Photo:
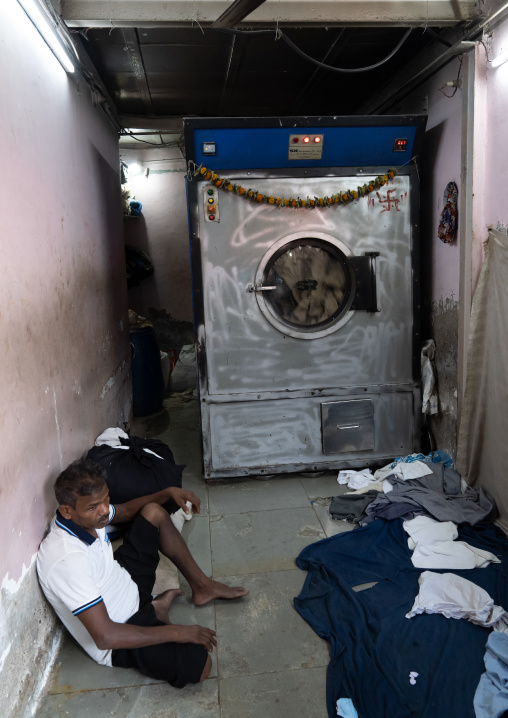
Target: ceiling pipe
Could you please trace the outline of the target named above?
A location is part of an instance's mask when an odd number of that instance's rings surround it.
[[[380,93],[373,96],[358,110],[359,114],[382,114],[412,91],[414,87],[422,82],[443,66],[454,56],[464,54],[474,49],[478,43],[484,28],[503,12],[508,9],[508,2],[506,2],[486,18],[480,19],[465,31],[463,38],[453,43],[445,50],[415,73],[398,83],[397,77],[393,78],[390,88],[382,88]]]
[[[266,1],[264,0],[234,0],[234,1],[219,18],[212,23],[210,27],[215,28],[233,28],[242,21],[261,5]]]

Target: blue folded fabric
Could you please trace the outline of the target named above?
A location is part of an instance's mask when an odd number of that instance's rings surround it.
[[[138,216],[141,214],[142,208],[142,203],[136,200],[131,200],[129,204],[130,204],[130,214],[134,216]]]
[[[395,468],[396,465],[400,463],[412,463],[419,461],[430,463],[443,463],[447,469],[453,465],[453,460],[449,454],[441,450],[437,450],[425,455],[420,453],[415,455],[408,455],[404,457],[396,457],[392,463],[390,468]]]
[[[486,672],[482,675],[475,694],[474,703],[476,718],[500,718],[508,708],[508,638],[506,634],[493,631],[488,638],[484,660]]]
[[[483,658],[490,630],[464,621],[448,619],[440,615],[421,615],[409,620],[405,618],[419,590],[418,579],[422,570],[414,567],[401,520],[388,521],[378,520],[370,525],[320,541],[305,548],[297,559],[297,566],[309,572],[302,591],[294,602],[295,608],[320,636],[330,642],[331,658],[327,675],[327,709],[329,718],[336,717],[337,700],[344,696],[350,697],[360,718],[475,718],[473,698],[484,669]],[[508,606],[508,543],[502,532],[492,525],[459,528],[459,540],[495,553],[503,562],[477,570],[452,571],[484,588],[498,605]],[[374,587],[358,592],[351,588],[370,581],[379,581]],[[411,682],[411,672],[419,674],[416,681]]]
[[[357,712],[350,698],[342,698],[337,701],[337,715],[341,718],[358,718]]]

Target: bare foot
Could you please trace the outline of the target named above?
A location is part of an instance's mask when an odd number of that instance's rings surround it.
[[[223,599],[234,599],[242,597],[248,594],[248,590],[242,587],[231,587],[219,582],[210,579],[206,585],[205,585],[192,591],[192,601],[197,606],[203,605],[212,600],[220,598]]]
[[[157,596],[152,602],[156,615],[158,620],[168,625],[170,624],[169,617],[169,612],[172,602],[176,597],[184,594],[183,589],[170,589]]]

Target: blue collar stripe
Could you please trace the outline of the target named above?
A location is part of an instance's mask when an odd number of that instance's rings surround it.
[[[75,533],[74,533],[68,528],[64,525],[57,519],[56,520],[56,524],[61,528],[67,532],[71,535],[75,537],[77,537]]]
[[[58,510],[56,513],[56,524],[71,535],[78,538],[89,546],[93,544],[96,539],[90,534],[70,519],[65,519]]]
[[[73,611],[73,615],[75,616],[99,603],[104,600],[103,599],[101,595],[99,597],[87,603]]]

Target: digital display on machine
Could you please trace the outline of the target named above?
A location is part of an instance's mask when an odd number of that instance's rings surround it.
[[[393,148],[394,153],[395,152],[405,152],[407,148],[407,139],[405,138],[400,138],[395,140]]]
[[[202,151],[204,155],[216,155],[216,143],[214,142],[203,142],[202,147]]]
[[[322,157],[323,142],[324,134],[291,134],[289,137],[289,145],[288,160],[320,160]]]

